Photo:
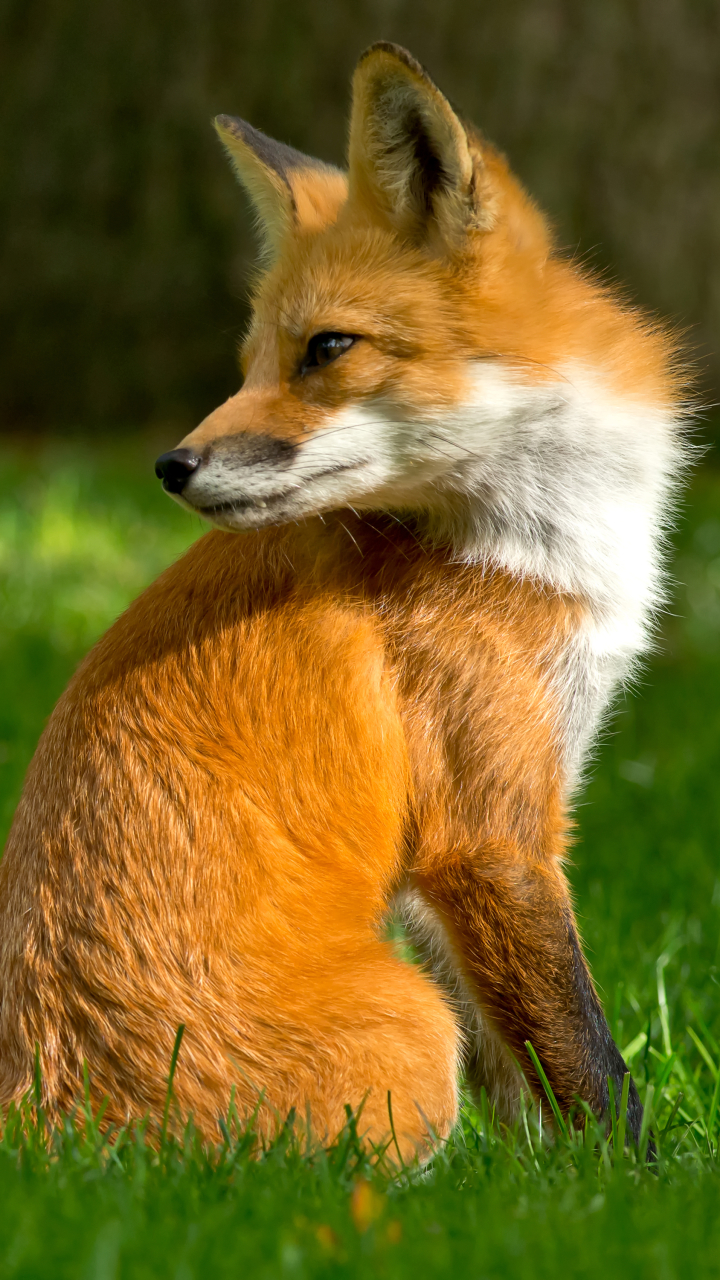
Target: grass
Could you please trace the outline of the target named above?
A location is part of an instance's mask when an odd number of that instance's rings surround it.
[[[651,1110],[661,1158],[652,1173],[622,1143],[622,1098],[613,1143],[590,1124],[584,1138],[559,1133],[551,1143],[530,1110],[512,1131],[500,1130],[486,1109],[466,1108],[456,1136],[427,1170],[392,1171],[384,1155],[360,1150],[352,1122],[330,1149],[310,1151],[292,1124],[266,1151],[228,1115],[227,1140],[212,1151],[200,1147],[191,1130],[153,1150],[142,1127],[107,1136],[92,1116],[81,1114],[51,1134],[31,1109],[5,1117],[0,1137],[0,1277],[138,1278],[359,1276],[586,1277],[720,1277],[720,1012],[720,715],[720,475],[707,469],[696,477],[677,543],[675,603],[659,651],[607,730],[578,810],[578,843],[571,873],[583,934],[612,1028]],[[5,679],[0,708],[0,839],[4,838],[41,725],[81,655],[124,605],[202,530],[163,497],[151,473],[152,447],[141,441],[114,448],[89,445],[18,452],[6,460],[0,510],[0,659]]]

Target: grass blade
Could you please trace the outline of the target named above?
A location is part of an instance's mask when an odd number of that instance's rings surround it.
[[[646,1160],[652,1120],[654,1089],[653,1085],[649,1084],[647,1088],[638,1147],[641,1163]]]
[[[177,1065],[180,1048],[185,1028],[185,1024],[181,1023],[178,1028],[175,1039],[171,1059],[161,1132],[161,1137],[160,1141],[161,1149],[165,1148],[170,1107],[173,1090],[173,1083]]]
[[[664,953],[656,961],[656,972],[658,999],[664,1053],[669,1057],[672,1052],[668,1006],[665,982],[665,969],[671,958],[670,954]]]
[[[626,1072],[623,1077],[619,1116],[617,1128],[618,1158],[622,1159],[624,1157],[625,1149],[626,1127],[630,1080],[630,1073]]]
[[[568,1131],[566,1123],[562,1115],[559,1105],[537,1054],[530,1041],[526,1039],[525,1047],[532,1062],[549,1102],[559,1128],[564,1137],[568,1139]]]
[[[614,1083],[611,1077],[608,1074],[607,1079],[612,1143],[614,1156],[617,1152],[618,1148],[618,1136],[617,1111],[615,1098]]]
[[[401,1169],[405,1171],[405,1163],[403,1159],[396,1134],[392,1109],[391,1091],[387,1090],[387,1102],[390,1125],[393,1140],[399,1159]]]
[[[690,1037],[710,1070],[714,1080],[718,1080],[720,1073],[710,1054],[703,1043],[689,1024],[686,1029]]]
[[[712,1150],[712,1136],[714,1132],[718,1109],[720,1102],[720,1074],[719,1072],[716,1080],[706,1127],[707,1127],[708,1141]]]
[[[646,1046],[648,1037],[646,1031],[640,1031],[625,1048],[621,1050],[621,1055],[626,1063],[630,1063],[635,1056]]]
[[[667,1120],[660,1134],[663,1139],[671,1130],[683,1100],[684,1095],[681,1091],[677,1096]]]
[[[42,1072],[40,1056],[40,1046],[36,1040],[35,1047],[33,1088],[36,1111],[36,1124],[38,1135],[42,1143],[45,1136],[45,1117],[42,1105]]]

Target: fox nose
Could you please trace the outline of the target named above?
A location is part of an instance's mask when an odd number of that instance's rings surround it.
[[[158,458],[155,465],[155,472],[158,478],[162,480],[164,489],[170,493],[181,493],[188,480],[201,463],[201,458],[190,450],[180,448],[165,453]]]

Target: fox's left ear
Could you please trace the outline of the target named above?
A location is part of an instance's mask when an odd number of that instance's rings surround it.
[[[266,254],[271,259],[279,254],[287,236],[317,231],[335,220],[347,196],[347,177],[340,170],[305,155],[286,145],[274,140],[239,118],[221,115],[215,119],[215,126],[233,166],[253,205]]]
[[[424,70],[402,47],[383,42],[374,45],[362,56],[354,76],[349,152],[350,197],[385,216],[398,232],[419,242],[439,236],[450,247],[458,247],[471,227],[489,227],[492,213],[482,199],[482,160],[455,111]]]

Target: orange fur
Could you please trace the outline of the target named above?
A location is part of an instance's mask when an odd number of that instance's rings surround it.
[[[392,894],[410,870],[423,876],[435,856],[476,841],[480,817],[502,832],[521,824],[520,836],[553,857],[562,850],[562,817],[534,826],[552,791],[552,740],[535,653],[538,633],[565,624],[562,605],[469,568],[450,575],[446,555],[426,552],[404,529],[343,515],[339,520],[245,538],[210,533],[136,602],[86,660],[59,704],[37,751],[0,872],[4,992],[0,1033],[3,1102],[31,1086],[34,1043],[40,1044],[47,1101],[68,1107],[81,1086],[83,1059],[89,1061],[96,1099],[109,1092],[113,1119],[161,1108],[174,1032],[182,1021],[187,1027],[176,1084],[179,1100],[208,1134],[233,1082],[244,1110],[252,1111],[261,1089],[280,1114],[309,1102],[321,1134],[341,1126],[345,1102],[357,1107],[370,1089],[363,1117],[377,1137],[387,1129],[386,1092],[392,1090],[396,1123],[417,1145],[425,1128],[415,1100],[437,1133],[446,1133],[453,1117],[458,1032],[432,983],[399,961],[376,934]],[[459,727],[444,700],[449,682],[472,700]],[[411,852],[403,840],[410,814],[419,836]],[[477,791],[476,812],[460,799],[470,780]],[[467,625],[476,627],[475,652],[466,652]]]
[[[404,1157],[428,1149],[429,1131],[446,1136],[456,1116],[456,1077],[470,1007],[487,1027],[486,1063],[474,1058],[470,1073],[479,1085],[497,1044],[508,1089],[514,1075],[507,1049],[529,1070],[524,1040],[532,1039],[565,1111],[579,1094],[599,1110],[604,1106],[591,1025],[605,1025],[580,952],[562,869],[567,830],[553,665],[587,617],[584,601],[480,563],[458,564],[448,546],[432,546],[420,521],[401,522],[386,513],[343,510],[245,534],[209,533],[134,604],[88,656],[55,710],[34,758],[0,871],[0,1101],[6,1104],[31,1086],[35,1044],[39,1044],[46,1104],[54,1112],[73,1103],[88,1062],[94,1100],[110,1095],[109,1120],[162,1111],[172,1043],[179,1023],[187,1026],[175,1083],[180,1106],[212,1138],[233,1086],[245,1115],[256,1108],[266,1133],[294,1106],[323,1137],[343,1125],[345,1105],[364,1105],[362,1125],[376,1141],[388,1134],[388,1090]],[[496,152],[460,121],[408,54],[381,45],[357,69],[349,194],[344,177],[283,151],[274,170],[268,140],[222,117],[220,133],[265,222],[272,261],[256,292],[252,325],[243,349],[244,386],[182,443],[202,456],[254,437],[300,447],[346,405],[401,398],[407,414],[452,410],[466,395],[470,365],[499,357],[535,386],[552,380],[567,359],[603,369],[609,391],[671,406],[678,394],[671,339],[553,253],[546,223]],[[426,195],[429,215],[401,168],[387,188],[373,148],[399,103],[443,149],[452,183]],[[421,903],[429,928],[441,931],[455,997],[448,999],[432,977],[402,963],[381,936],[383,919],[396,894]],[[363,335],[341,360],[305,379],[297,371],[310,337],[321,331]]]

